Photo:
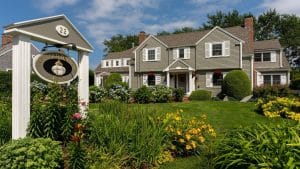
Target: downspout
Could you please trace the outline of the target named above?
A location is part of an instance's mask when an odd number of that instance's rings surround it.
[[[280,55],[279,60],[280,58],[279,62],[280,60],[280,68],[284,67],[283,66],[282,61],[282,47],[279,52],[281,53],[279,53]]]
[[[254,75],[254,68],[253,63],[254,59],[254,55],[251,55],[250,58],[250,62],[251,66],[250,67],[250,71],[251,85],[251,89],[253,92],[254,81],[254,77],[253,79]]]
[[[239,43],[240,45],[239,44],[240,48],[240,69],[244,68],[243,67],[242,63],[243,65],[242,60],[242,42]]]

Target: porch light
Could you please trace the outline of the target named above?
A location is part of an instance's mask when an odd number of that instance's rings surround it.
[[[63,67],[63,65],[60,60],[57,60],[55,63],[54,67],[53,65],[51,69],[54,74],[58,76],[60,76],[64,75],[66,71],[65,67]]]

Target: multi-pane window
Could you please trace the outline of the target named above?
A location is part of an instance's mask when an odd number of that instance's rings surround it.
[[[274,75],[272,76],[273,80],[273,85],[279,85],[281,81],[281,79],[280,75]]]
[[[115,61],[115,65],[118,66],[119,66],[119,61],[117,61],[119,60]]]
[[[264,53],[262,54],[263,58],[263,61],[271,61],[271,54],[269,53]]]
[[[281,76],[279,75],[263,75],[264,85],[279,85],[281,82]]]
[[[264,85],[271,85],[271,75],[265,75],[263,76],[264,80]]]
[[[270,52],[267,52],[263,53],[255,53],[254,57],[254,61],[257,62],[263,62],[261,61],[266,62],[272,61],[271,60],[271,53]]]
[[[148,75],[148,79],[147,77],[148,82],[148,86],[155,86],[155,75]]]
[[[106,61],[105,65],[106,63],[106,67],[109,67],[109,61]]]
[[[212,44],[212,56],[221,56],[222,54],[222,43],[218,43],[216,44]]]
[[[179,49],[179,58],[184,58],[184,49],[182,48],[183,49]]]
[[[213,74],[213,86],[221,86],[223,81],[223,74],[220,72],[216,72],[214,73]]]
[[[254,61],[257,62],[261,62],[262,60],[261,53],[255,53],[254,57]]]
[[[130,64],[130,60],[126,60],[126,65],[129,66]]]
[[[149,61],[154,60],[155,60],[155,49],[149,49],[148,52],[148,59]]]

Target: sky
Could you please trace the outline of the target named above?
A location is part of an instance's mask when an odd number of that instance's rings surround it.
[[[295,14],[300,16],[300,0],[52,0],[48,1],[42,0],[9,0],[1,3],[0,12],[0,30],[3,34],[3,26],[16,22],[44,17],[61,14],[65,14],[94,47],[94,51],[90,56],[90,68],[93,69],[99,64],[102,57],[104,48],[103,41],[117,34],[128,35],[138,34],[140,31],[144,31],[148,34],[155,34],[161,31],[173,31],[176,29],[184,27],[192,27],[197,28],[207,21],[207,14],[213,14],[219,10],[227,12],[236,8],[241,14],[250,12],[257,16],[270,9],[275,9],[280,13]]]

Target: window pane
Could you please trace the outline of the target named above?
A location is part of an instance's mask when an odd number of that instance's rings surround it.
[[[129,60],[126,60],[126,65],[129,65]]]
[[[261,53],[255,53],[254,57],[254,61],[257,62],[261,62],[262,61],[261,58]]]
[[[155,60],[155,50],[148,50],[148,60]]]
[[[279,85],[281,80],[280,75],[273,75],[273,85]]]
[[[271,60],[270,55],[270,53],[263,53],[263,61],[270,61]]]
[[[271,75],[265,75],[263,76],[264,80],[264,85],[271,85]]]
[[[179,49],[179,58],[184,58],[184,49]]]
[[[218,56],[222,55],[222,44],[213,44],[212,47],[212,55],[214,56]]]
[[[116,66],[119,66],[119,61],[116,61]]]
[[[148,75],[148,86],[155,86],[155,75]]]
[[[220,72],[215,72],[213,75],[213,86],[221,86],[222,84],[223,78],[223,74]]]

